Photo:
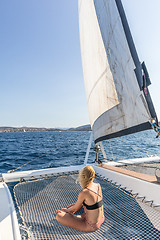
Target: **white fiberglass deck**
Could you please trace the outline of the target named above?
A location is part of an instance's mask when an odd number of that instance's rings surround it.
[[[0,240],[19,240],[21,239],[19,230],[18,225],[18,223],[15,210],[14,207],[11,197],[10,193],[5,183],[1,182],[0,183]]]

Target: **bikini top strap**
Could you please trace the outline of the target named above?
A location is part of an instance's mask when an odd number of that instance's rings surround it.
[[[97,196],[97,203],[98,201],[98,196],[100,196],[99,193],[99,185],[98,183],[98,187]]]
[[[98,192],[96,192],[88,188],[85,188],[88,190],[98,195],[97,198],[98,201],[98,197],[99,195],[102,199],[102,197],[99,193],[99,183],[98,185]]]

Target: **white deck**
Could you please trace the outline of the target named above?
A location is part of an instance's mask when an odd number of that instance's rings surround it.
[[[132,190],[133,193],[139,193],[137,194],[141,197],[145,197],[145,201],[153,201],[153,205],[157,205],[156,206],[160,205],[160,186],[159,184],[155,184],[150,181],[148,181],[145,179],[141,178],[141,179],[138,177],[129,175],[122,172],[118,172],[113,169],[106,169],[102,167],[96,166],[94,166],[95,171],[103,177],[108,178],[109,181],[112,181],[120,185],[128,190]],[[143,174],[138,174],[141,175]]]
[[[22,171],[10,173],[6,173],[2,174],[2,177],[3,181],[8,182],[14,182],[22,180],[23,178],[26,179],[31,179],[35,177],[39,177],[43,176],[47,175],[46,176],[58,173],[66,172],[71,171],[78,171],[85,166],[84,164],[82,165],[71,166],[65,167],[50,168],[37,170]]]
[[[160,157],[158,156],[151,156],[153,157],[140,158],[128,159],[119,161],[115,162],[117,161],[111,161],[113,162],[108,161],[108,163],[106,160],[107,165],[116,166],[122,166],[128,164],[128,165],[135,164],[146,163],[150,163],[158,162],[160,161]]]
[[[16,213],[11,196],[11,195],[8,188],[6,184],[2,182],[0,182],[0,240],[19,240],[21,239],[19,230],[17,218]]]

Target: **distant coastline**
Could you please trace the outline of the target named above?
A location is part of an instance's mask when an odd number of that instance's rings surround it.
[[[71,131],[91,131],[91,127],[88,123],[88,125],[85,125],[74,128],[46,128],[29,127],[0,127],[0,132],[54,132]]]

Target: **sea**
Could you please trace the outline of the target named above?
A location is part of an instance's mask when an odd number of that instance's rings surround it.
[[[75,165],[83,164],[91,132],[87,131],[64,131],[60,132],[12,132],[8,133],[6,132],[0,133],[0,173],[5,173],[12,170],[17,171],[21,171],[51,168],[56,167]],[[119,161],[125,159],[130,159],[155,155],[160,155],[160,138],[156,138],[156,133],[152,130],[148,130],[143,132],[142,132],[104,141],[103,140],[103,145],[105,149],[107,159],[114,161]],[[94,143],[93,143],[89,154],[88,163],[90,164],[95,162],[95,156]],[[106,161],[103,157],[100,151],[100,159],[105,162]]]

